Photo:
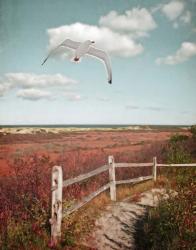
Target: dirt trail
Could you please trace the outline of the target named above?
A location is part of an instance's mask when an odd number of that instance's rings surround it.
[[[135,243],[134,236],[136,229],[136,223],[144,217],[148,209],[146,208],[156,206],[161,198],[167,198],[168,196],[164,189],[152,189],[152,190],[142,193],[138,201],[136,202],[130,202],[130,199],[127,199],[121,202],[117,202],[109,205],[103,213],[101,217],[97,219],[95,225],[95,229],[90,238],[91,238],[86,246],[90,247],[92,249],[103,250],[109,250],[113,249],[118,250],[135,249]]]

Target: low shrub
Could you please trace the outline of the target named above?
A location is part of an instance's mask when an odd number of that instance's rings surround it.
[[[172,136],[167,144],[164,149],[165,158],[166,162],[170,164],[173,163],[189,163],[191,162],[191,158],[190,149],[187,144],[189,137],[188,137],[184,135],[180,135],[176,134],[177,135]]]
[[[195,235],[196,226],[195,223],[195,208],[196,182],[195,183],[196,175],[195,167],[189,168],[183,167],[185,168],[171,168],[166,171],[167,177],[169,179],[168,190],[174,189],[178,192],[175,196],[170,193],[168,200],[160,202],[158,207],[149,210],[148,214],[142,223],[142,227],[140,227],[140,235],[137,241],[138,249],[146,249],[144,250],[153,249],[194,249]],[[170,163],[189,163],[191,159],[188,149],[182,139],[178,140],[171,139],[165,150],[166,160]]]
[[[188,140],[185,138],[178,139],[176,135],[175,139],[170,140],[168,144],[158,142],[147,146],[145,144],[141,151],[119,152],[112,149],[101,149],[83,150],[79,149],[70,151],[63,151],[60,157],[53,163],[49,157],[29,154],[27,156],[19,154],[18,157],[11,164],[12,174],[8,177],[0,178],[0,248],[8,250],[16,249],[48,249],[48,246],[52,247],[52,244],[48,245],[50,238],[50,227],[49,223],[50,211],[50,183],[51,167],[55,165],[59,165],[63,166],[64,179],[70,178],[89,171],[106,164],[109,153],[114,156],[116,162],[152,162],[152,157],[157,156],[159,162],[165,162],[165,160],[171,163],[187,162],[190,156],[189,147],[194,144],[188,145]],[[95,190],[108,181],[108,172],[86,181],[80,184],[73,185],[65,189],[64,196],[65,201],[69,202],[82,197]],[[89,218],[78,224],[74,222],[69,225],[65,225],[65,228],[62,241],[62,248],[74,246],[80,231],[83,232],[88,228],[87,222],[91,221]],[[141,168],[137,170],[129,169],[124,169],[117,171],[117,179],[133,178],[138,176],[151,174],[152,169]],[[188,180],[185,177],[187,173],[181,173],[180,177],[176,181],[184,186]],[[169,216],[165,208],[165,219]]]
[[[50,188],[49,176],[51,171],[51,163],[48,157],[43,156],[39,157],[35,155],[24,159],[16,159],[11,163],[12,175],[8,177],[2,177],[0,181],[0,249],[46,249],[47,247],[49,231],[49,222],[50,208],[49,204]]]
[[[186,135],[178,134],[174,134],[176,135],[171,136],[169,141],[172,143],[175,143],[184,141],[188,139],[189,137]]]
[[[195,140],[196,138],[196,125],[192,125],[190,129],[191,134],[192,132],[192,136]]]

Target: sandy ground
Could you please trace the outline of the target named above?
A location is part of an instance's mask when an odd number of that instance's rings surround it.
[[[52,133],[56,134],[60,133],[79,132],[98,131],[137,131],[141,130],[145,131],[158,130],[158,126],[157,128],[150,126],[146,125],[140,126],[136,126],[132,125],[134,126],[116,127],[90,127],[55,127],[57,128],[53,127],[0,127],[0,133],[4,134],[28,134],[47,133]],[[190,129],[190,127],[184,126],[186,127],[181,126],[183,127],[175,127],[172,129],[182,130],[186,131]],[[173,128],[167,128],[170,130]]]
[[[148,207],[153,207],[157,206],[160,199],[167,199],[168,195],[164,189],[158,189],[156,188],[143,193],[141,195],[137,202],[130,202],[129,200],[130,198],[122,202],[117,202],[112,204],[108,206],[101,216],[96,220],[95,225],[95,230],[90,236],[87,242],[83,244],[93,249],[100,250],[114,250],[126,250],[135,249],[135,243],[134,236],[136,232],[136,224],[138,220],[142,220],[146,213]]]
[[[4,127],[0,128],[0,132],[4,134],[33,134],[45,132],[46,133],[53,133],[55,134],[60,133],[78,132],[97,131],[115,131],[130,130],[134,131],[139,130],[141,130],[141,127],[139,126],[126,126],[128,127],[108,128],[103,128],[99,127],[95,128],[77,127],[54,128],[50,127],[31,127],[33,128],[27,127]],[[148,131],[153,130],[148,126],[144,126],[142,129],[142,130],[146,130]]]

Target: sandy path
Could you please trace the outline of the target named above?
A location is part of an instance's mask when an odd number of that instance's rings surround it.
[[[112,204],[108,206],[101,216],[101,217],[97,219],[95,225],[95,229],[90,238],[91,238],[90,243],[84,244],[92,249],[103,250],[109,250],[113,249],[118,250],[135,249],[135,244],[134,235],[136,231],[135,227],[138,220],[141,220],[145,216],[148,207],[156,206],[161,198],[167,198],[168,196],[164,189],[152,189],[152,190],[142,193],[138,201],[136,202],[129,202],[128,199],[122,202],[117,202]]]

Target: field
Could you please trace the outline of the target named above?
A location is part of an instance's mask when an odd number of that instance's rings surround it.
[[[2,128],[0,131],[0,176],[10,175],[10,169],[9,164],[16,158],[29,156],[33,154],[48,156],[55,164],[60,161],[60,159],[68,157],[75,162],[71,164],[75,164],[84,166],[84,159],[88,159],[91,157],[96,157],[99,155],[107,156],[112,154],[118,158],[123,156],[133,160],[133,161],[137,161],[139,156],[138,152],[144,149],[146,149],[153,144],[159,143],[157,144],[163,143],[169,139],[172,134],[179,133],[187,135],[191,134],[187,130],[178,128],[172,129],[162,128],[161,130],[157,129],[143,129],[139,130],[127,129],[100,129],[96,130],[92,129],[62,129],[56,128],[52,129],[40,128],[39,129],[33,128]],[[103,163],[107,160],[104,156],[101,163]],[[82,167],[79,172],[84,170]],[[83,162],[78,162],[79,160]]]
[[[50,213],[50,179],[52,166],[60,164],[63,168],[63,174],[65,179],[84,173],[101,166],[107,163],[108,155],[114,155],[116,162],[152,162],[153,156],[158,156],[158,163],[165,162],[169,155],[167,154],[172,150],[168,143],[171,138],[190,138],[184,146],[190,148],[192,153],[195,154],[192,138],[189,129],[161,127],[163,128],[142,128],[138,129],[128,128],[87,129],[47,128],[0,128],[0,135],[0,232],[0,246],[4,249],[48,249],[53,247],[50,241],[50,227],[49,223]],[[63,229],[64,233],[62,241],[62,246],[64,247],[75,244],[73,240],[82,238],[81,233],[87,232],[93,225],[92,218],[103,205],[108,202],[105,193],[100,198],[95,201],[95,210],[92,205],[88,211],[93,211],[86,214],[80,212],[78,217],[74,217],[66,221]],[[64,189],[64,207],[69,206],[77,199],[79,199],[100,187],[108,181],[108,173],[103,173],[98,176],[90,179],[80,184],[76,184]],[[147,167],[138,169],[119,169],[116,174],[117,179],[133,178],[139,176],[152,174],[152,169]],[[119,195],[123,197],[130,192],[130,189],[119,189]],[[91,221],[91,225],[86,225],[87,221]],[[186,162],[187,158],[180,152]]]

